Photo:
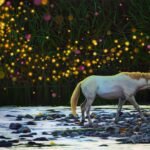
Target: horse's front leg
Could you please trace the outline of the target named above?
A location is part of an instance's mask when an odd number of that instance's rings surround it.
[[[115,119],[115,123],[117,123],[119,119],[119,116],[121,112],[122,107],[126,100],[122,98],[119,98],[118,107]]]
[[[141,110],[137,102],[136,101],[134,96],[132,96],[129,100],[129,101],[135,108],[139,113],[142,120],[146,121],[146,117],[145,119],[144,115]]]
[[[92,104],[94,100],[94,98],[89,98],[91,99],[87,99],[87,102],[85,106],[87,116],[89,124],[89,126],[92,126],[92,121],[90,115],[90,109]]]

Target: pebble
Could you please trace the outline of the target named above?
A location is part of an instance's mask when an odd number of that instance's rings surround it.
[[[12,123],[9,125],[9,129],[16,130],[17,130],[22,127],[22,124],[18,123]]]
[[[25,126],[22,127],[17,130],[18,133],[27,133],[31,132],[31,129],[29,127]]]

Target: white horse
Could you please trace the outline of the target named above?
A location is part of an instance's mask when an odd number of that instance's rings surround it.
[[[81,123],[85,124],[84,123],[85,119],[85,111],[86,111],[89,123],[89,124],[93,124],[92,123],[89,112],[90,112],[90,108],[96,96],[98,96],[105,99],[119,99],[118,107],[117,112],[115,119],[115,122],[117,122],[119,118],[119,115],[121,111],[123,104],[128,100],[135,108],[140,114],[140,117],[144,120],[145,120],[144,116],[139,107],[135,99],[135,95],[138,91],[146,89],[150,89],[150,73],[130,72],[123,72],[116,75],[110,76],[99,76],[93,75],[86,78],[77,84],[77,85],[71,97],[71,107],[73,115],[76,116],[76,108],[80,94],[80,89],[85,97],[85,101],[81,104],[81,108],[82,118]]]

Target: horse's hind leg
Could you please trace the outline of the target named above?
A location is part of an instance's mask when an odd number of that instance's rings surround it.
[[[129,101],[135,108],[138,112],[139,112],[140,116],[142,119],[143,120],[145,121],[146,120],[141,110],[140,109],[139,105],[137,103],[134,96],[132,96],[129,100]]]
[[[83,103],[81,105],[81,113],[82,115],[81,124],[84,124],[85,120],[85,107],[87,100],[85,99]]]

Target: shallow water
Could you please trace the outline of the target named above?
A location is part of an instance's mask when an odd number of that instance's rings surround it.
[[[51,143],[55,143],[55,146],[49,147],[27,147],[23,145],[17,146],[13,146],[9,148],[0,148],[0,149],[7,150],[9,149],[14,150],[24,150],[41,149],[46,150],[44,149],[59,150],[74,150],[78,149],[85,150],[92,150],[90,149],[99,150],[110,150],[114,149],[115,150],[146,150],[150,149],[150,144],[121,144],[114,139],[116,138],[102,139],[98,137],[76,137],[72,138],[68,137],[53,139],[53,135],[44,135],[44,137],[46,137],[50,139],[50,140],[45,142],[41,142],[47,144]],[[52,113],[51,111],[47,111],[47,110],[51,110],[58,111],[57,113],[62,113],[68,115],[70,114],[70,108],[68,107],[0,107],[0,135],[2,136],[9,137],[12,139],[19,139],[19,134],[11,134],[12,130],[9,129],[9,124],[13,122],[18,122],[23,124],[24,123],[28,121],[31,121],[31,119],[24,119],[21,121],[16,121],[16,116],[29,114],[33,116],[36,116],[37,114],[46,113]],[[32,131],[37,133],[38,134],[34,136],[34,138],[38,137],[43,137],[42,132],[44,131],[49,133],[56,130],[60,130],[73,129],[71,128],[77,129],[81,127],[77,126],[63,126],[59,121],[53,120],[44,120],[42,121],[36,121],[37,125],[28,125]],[[102,113],[115,113],[116,111],[117,106],[104,106],[96,107],[98,106],[93,106],[92,108],[92,112],[102,111]],[[124,106],[124,111],[130,112],[134,108],[131,106]],[[145,109],[150,109],[150,106],[140,106]],[[25,140],[19,140],[22,144],[28,142]],[[14,116],[15,117],[6,117],[7,114]],[[80,116],[80,110],[78,107],[77,111]],[[66,146],[59,146],[59,144],[63,144]],[[28,138],[28,140],[32,140],[33,138]]]

